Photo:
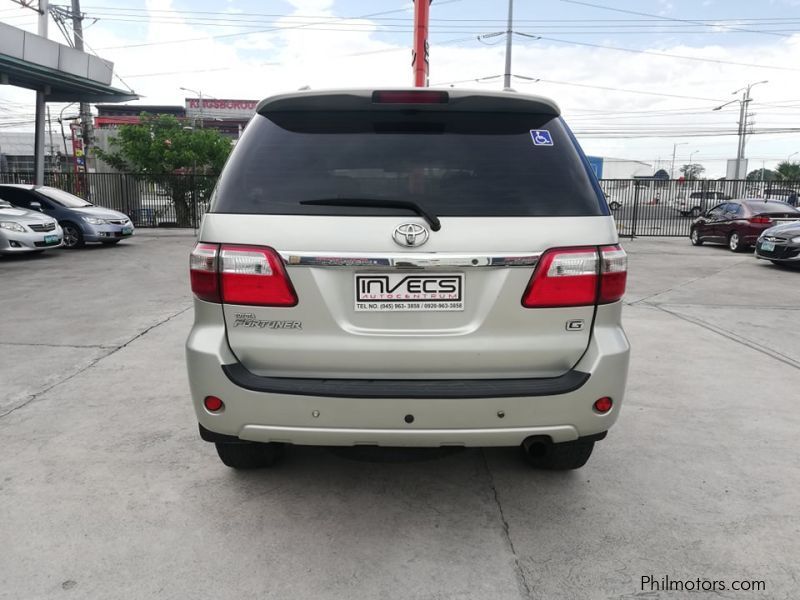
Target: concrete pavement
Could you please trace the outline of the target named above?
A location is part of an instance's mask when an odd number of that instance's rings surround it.
[[[194,238],[180,232],[143,233],[117,247],[48,253],[32,259],[0,259],[0,383],[0,541],[0,598],[379,598],[460,599],[685,598],[685,593],[642,590],[640,577],[723,580],[765,580],[765,593],[725,592],[690,597],[796,599],[796,557],[800,555],[800,463],[798,453],[800,366],[799,272],[785,271],[718,247],[693,248],[684,239],[642,239],[625,243],[632,264],[624,322],[634,348],[627,399],[619,422],[583,469],[565,474],[529,471],[512,449],[468,449],[417,462],[372,462],[322,448],[292,448],[279,468],[251,473],[234,473],[219,462],[211,445],[200,442],[188,395],[182,348],[191,320],[186,257]]]

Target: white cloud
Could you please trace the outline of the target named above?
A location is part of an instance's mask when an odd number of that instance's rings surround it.
[[[209,97],[256,98],[309,85],[313,88],[403,86],[411,83],[410,34],[406,46],[377,39],[376,23],[367,19],[338,20],[328,27],[355,31],[320,31],[321,27],[298,27],[298,15],[336,17],[332,0],[291,0],[292,15],[274,21],[276,31],[216,39],[212,36],[247,30],[199,28],[183,21],[183,13],[173,12],[172,0],[146,0],[152,17],[148,24],[121,30],[100,22],[86,33],[94,48],[123,46],[137,43],[199,38],[192,42],[104,50],[100,54],[116,62],[116,70],[144,97],[141,103],[178,104],[184,101],[180,86],[203,91]],[[533,83],[518,79],[513,84],[517,90],[554,97],[575,129],[640,123],[654,127],[736,127],[735,107],[711,113],[712,106],[732,98],[729,93],[750,81],[769,79],[771,83],[753,90],[757,103],[800,98],[800,72],[771,70],[673,59],[519,38],[515,40],[513,73],[552,82]],[[711,44],[695,47],[654,42],[652,51],[703,58],[798,68],[795,57],[800,55],[800,34],[789,38],[748,38],[749,44],[734,48]],[[456,45],[431,44],[431,82],[461,81],[502,73],[504,44],[488,47],[475,42]],[[584,148],[593,153],[649,160],[671,154],[673,141],[686,141],[680,132],[672,138],[630,140],[583,138]],[[752,136],[747,151],[756,156],[784,156],[795,150],[792,136]],[[723,158],[735,152],[736,138],[693,138],[682,150],[701,149],[696,158]],[[759,126],[799,121],[791,110],[754,105]],[[610,112],[683,109],[696,108],[696,115],[671,113],[645,118],[606,115],[588,118],[592,111]],[[556,82],[645,91],[707,99],[673,98],[565,85]],[[497,89],[503,84],[499,78],[486,83],[472,83],[476,88]],[[724,169],[724,161],[706,164],[711,175]],[[145,77],[135,75],[168,72],[172,75]],[[621,42],[597,40],[597,44],[613,46]],[[163,23],[165,14],[175,23]]]

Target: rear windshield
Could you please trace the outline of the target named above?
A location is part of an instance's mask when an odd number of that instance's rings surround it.
[[[294,112],[255,117],[238,143],[220,179],[211,210],[218,213],[346,215],[407,215],[409,211],[393,208],[323,206],[303,205],[302,201],[332,199],[406,200],[414,201],[437,216],[590,216],[607,214],[604,204],[565,125],[556,117],[532,114],[446,113],[409,111],[405,112]],[[532,130],[545,131],[534,143]]]
[[[751,201],[746,203],[749,209],[755,213],[789,212],[791,213],[798,212],[795,208],[783,202],[765,201]]]

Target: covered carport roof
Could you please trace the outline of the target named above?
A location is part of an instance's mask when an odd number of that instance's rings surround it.
[[[0,83],[44,92],[47,102],[119,102],[138,99],[138,94],[112,87],[113,63],[98,57],[0,22]]]

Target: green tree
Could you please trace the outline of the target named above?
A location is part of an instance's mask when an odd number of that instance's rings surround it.
[[[705,169],[701,164],[695,163],[685,164],[680,167],[680,171],[683,175],[686,180],[694,180],[699,179],[700,175],[704,174]]]
[[[800,181],[800,163],[795,162],[783,161],[777,166],[776,171],[780,180]]]
[[[766,169],[757,169],[748,173],[746,177],[747,181],[772,181],[777,180],[779,176],[774,170]]]
[[[174,116],[142,113],[139,124],[124,125],[119,128],[116,136],[110,140],[110,149],[106,151],[97,150],[98,156],[116,169],[129,172],[162,188],[173,200],[178,226],[188,226],[191,222],[191,209],[189,204],[192,192],[196,193],[198,198],[206,199],[210,194],[215,181],[232,149],[232,142],[214,129],[200,129],[187,127]]]

